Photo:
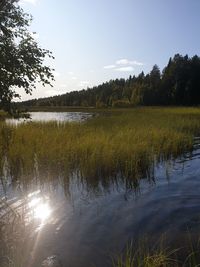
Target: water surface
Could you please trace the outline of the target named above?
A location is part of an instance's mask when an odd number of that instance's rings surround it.
[[[114,180],[109,180],[106,185],[101,182],[97,185],[79,178],[76,172],[67,180],[58,173],[56,179],[43,183],[33,180],[32,184],[27,185],[23,183],[1,180],[1,204],[0,209],[2,218],[8,218],[6,214],[13,214],[13,210],[22,215],[25,227],[23,231],[24,237],[24,266],[38,267],[49,262],[55,261],[55,265],[75,267],[92,266],[101,267],[111,266],[111,258],[123,251],[128,241],[140,239],[144,234],[157,240],[162,234],[167,234],[169,242],[180,245],[190,232],[191,238],[195,238],[200,231],[200,154],[199,139],[195,139],[193,152],[184,155],[178,159],[160,163],[155,166],[153,179],[141,179],[139,185],[134,188],[128,187],[126,182],[118,177]]]
[[[30,112],[27,114],[30,114],[30,118],[28,119],[21,118],[19,119],[6,119],[6,122],[12,124],[17,124],[25,122],[32,122],[30,121],[37,122],[42,122],[57,121],[58,123],[61,122],[69,122],[76,121],[80,122],[92,117],[94,115],[93,113],[79,112]]]

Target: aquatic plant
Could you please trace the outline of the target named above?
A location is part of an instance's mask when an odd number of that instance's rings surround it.
[[[45,123],[39,122],[23,123],[18,126],[8,125],[2,122],[0,128],[1,169],[3,168],[3,163],[6,156],[10,170],[10,175],[12,179],[26,182],[31,181],[36,178],[43,181],[60,177],[70,177],[71,173],[76,173],[79,177],[87,182],[96,184],[100,181],[106,184],[106,180],[117,177],[123,180],[126,179],[135,183],[138,179],[148,177],[153,177],[154,164],[162,160],[170,158],[175,158],[185,152],[192,150],[193,140],[194,136],[199,135],[200,129],[200,109],[196,108],[137,108],[126,110],[107,110],[106,112],[83,123],[63,123],[51,122]]]
[[[140,108],[119,110],[115,109],[102,111],[99,115],[87,121],[79,123],[63,123],[51,122],[47,123],[37,122],[31,122],[23,123],[17,126],[9,125],[4,122],[0,122],[0,171],[1,183],[6,186],[7,179],[13,185],[26,190],[29,185],[36,184],[50,183],[55,181],[62,182],[64,188],[68,192],[71,180],[80,181],[88,189],[110,188],[110,183],[122,183],[129,188],[137,187],[141,178],[154,178],[154,165],[163,160],[174,159],[185,153],[190,153],[193,148],[194,137],[200,134],[200,108],[155,108]],[[140,266],[145,267],[172,266],[197,266],[199,256],[195,248],[191,247],[187,250],[186,256],[181,265],[175,255],[176,250],[169,250],[165,246],[149,249],[139,246],[134,251],[130,248],[124,253],[118,257],[114,264],[118,267],[127,267]],[[6,220],[7,225],[6,230],[4,222],[1,217],[0,224],[0,233],[1,237],[0,258],[5,261],[3,266],[22,266],[23,259],[19,257],[26,254],[21,250],[30,248],[26,242],[26,234],[30,231],[23,225],[24,219],[11,211],[11,218]],[[5,254],[7,258],[3,258]]]

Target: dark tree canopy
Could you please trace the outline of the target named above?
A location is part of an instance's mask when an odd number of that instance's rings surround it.
[[[18,5],[18,1],[10,0],[1,0],[0,5],[0,108],[9,109],[11,100],[16,97],[21,97],[16,91],[16,88],[23,88],[27,94],[30,94],[35,87],[36,82],[40,82],[44,85],[47,84],[51,85],[51,83],[54,79],[51,68],[48,66],[44,66],[44,60],[46,56],[52,58],[53,57],[51,52],[40,47],[34,39],[34,33],[29,32],[29,27],[32,20],[32,17],[24,12],[22,8]]]
[[[71,92],[63,95],[40,99],[35,99],[22,103],[27,106],[86,106],[107,107],[111,106],[118,107],[127,107],[137,105],[200,105],[200,57],[196,56],[190,58],[187,56],[182,56],[177,54],[172,58],[171,58],[166,66],[161,73],[158,66],[154,65],[151,71],[146,76],[143,72],[136,76],[131,76],[127,79],[118,79],[109,81],[98,86],[77,92],[78,91]]]

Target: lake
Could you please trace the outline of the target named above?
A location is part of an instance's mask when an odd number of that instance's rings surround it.
[[[8,223],[15,216],[16,229],[13,233],[13,237],[17,233],[24,233],[23,242],[23,248],[24,266],[62,266],[79,267],[90,266],[103,267],[112,266],[111,260],[125,249],[127,242],[139,239],[144,236],[154,240],[159,240],[162,235],[166,235],[168,244],[175,243],[179,247],[188,237],[188,231],[192,239],[196,239],[196,234],[200,229],[200,138],[195,138],[194,143],[194,150],[190,153],[186,153],[177,159],[158,163],[154,166],[151,179],[145,177],[133,186],[129,186],[119,175],[105,183],[99,181],[97,185],[88,179],[87,182],[79,177],[79,173],[74,172],[68,180],[64,179],[58,170],[55,179],[41,183],[34,179],[30,185],[23,182],[2,179],[0,188],[1,196],[0,208],[2,221]],[[33,121],[41,120],[45,121],[49,120],[68,121],[82,121],[92,116],[91,114],[77,113],[56,113],[38,112],[31,114]],[[8,177],[9,167],[4,161],[4,177]]]
[[[29,112],[30,116],[30,119],[18,118],[20,119],[10,119],[12,118],[6,119],[7,124],[8,123],[13,124],[18,124],[26,122],[42,122],[57,121],[58,123],[67,122],[74,122],[72,121],[80,122],[92,117],[94,115],[93,113],[79,112]]]

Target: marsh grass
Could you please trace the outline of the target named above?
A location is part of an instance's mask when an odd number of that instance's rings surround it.
[[[45,123],[33,122],[23,123],[17,126],[8,125],[4,122],[0,122],[0,173],[1,181],[6,182],[7,178],[12,181],[12,185],[21,183],[25,187],[30,183],[42,183],[62,179],[67,192],[70,179],[77,177],[90,189],[98,188],[99,184],[105,188],[110,186],[110,182],[116,183],[120,180],[125,183],[128,188],[137,187],[141,178],[154,178],[154,166],[161,161],[169,159],[174,159],[183,154],[192,151],[194,136],[200,136],[200,108],[137,108],[135,109],[111,110],[101,111],[100,115],[82,123],[61,123],[53,122]],[[113,266],[118,267],[161,267],[168,266],[198,266],[199,258],[199,251],[188,241],[189,247],[184,260],[180,263],[177,259],[177,250],[170,250],[163,245],[150,247],[140,245],[135,249],[131,244],[124,253],[118,257]],[[26,230],[23,223],[24,219],[11,210],[11,218],[0,219],[0,234],[1,238],[0,257],[4,267],[11,266],[22,266],[24,251],[28,246],[24,243]]]
[[[90,183],[98,184],[99,179],[106,184],[106,179],[113,177],[119,176],[123,179],[131,181],[136,185],[138,179],[146,177],[153,177],[154,164],[162,160],[171,158],[175,158],[184,153],[192,150],[194,136],[198,136],[200,132],[200,109],[196,108],[138,108],[130,110],[109,110],[83,123],[63,123],[51,122],[45,123],[39,122],[23,123],[17,126],[6,125],[3,121],[0,125],[0,151],[1,173],[6,156],[10,170],[10,175],[13,180],[19,180],[27,182],[33,178],[46,179],[54,179],[59,176],[68,177],[75,172],[83,179]]]
[[[175,255],[176,250],[171,250],[164,248],[157,248],[153,250],[151,248],[151,250],[143,246],[136,249],[138,250],[133,250],[133,249],[132,245],[128,245],[124,254],[125,255],[121,255],[115,260],[113,260],[113,266],[116,267],[164,267],[169,266],[174,267],[179,266]]]
[[[130,242],[126,247],[123,252],[119,254],[112,258],[113,267],[181,267],[179,266],[186,267],[195,267],[200,266],[200,245],[198,240],[195,244],[191,239],[189,232],[188,234],[188,238],[182,247],[172,249],[171,246],[167,245],[167,237],[161,236],[156,242],[147,238],[142,239],[137,243]]]

